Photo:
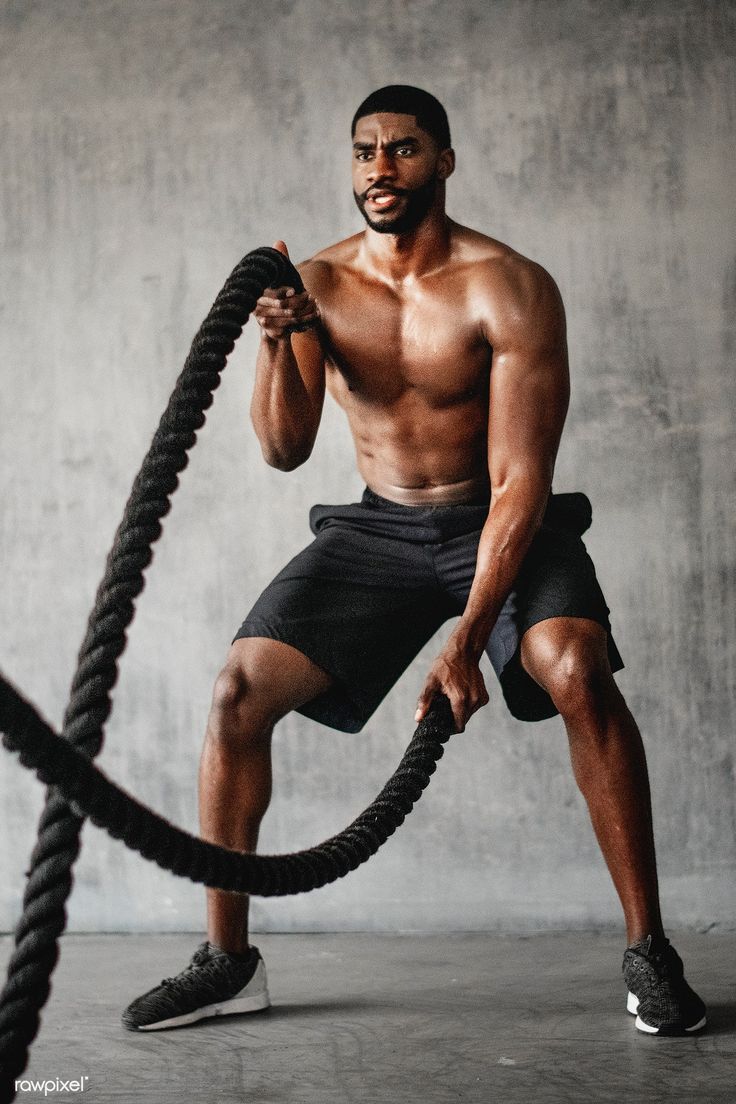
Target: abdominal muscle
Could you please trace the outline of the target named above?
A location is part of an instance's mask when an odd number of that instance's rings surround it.
[[[344,403],[355,445],[357,466],[362,478],[370,489],[380,496],[404,505],[449,505],[489,499],[490,487],[487,458],[487,404],[474,400],[443,409],[430,408],[420,402],[400,402],[387,408],[363,402]]]

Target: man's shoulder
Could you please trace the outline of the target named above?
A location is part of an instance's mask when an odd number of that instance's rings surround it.
[[[461,238],[461,255],[467,263],[469,273],[468,284],[489,325],[497,323],[499,319],[513,317],[523,320],[540,315],[561,315],[564,310],[560,293],[555,280],[541,264],[504,243],[473,230],[465,230]]]
[[[468,285],[483,321],[484,328],[492,344],[510,334],[527,333],[536,328],[556,333],[564,331],[564,308],[560,291],[550,273],[538,262],[507,245],[476,231],[466,231],[461,240],[469,272]]]
[[[305,282],[323,284],[333,279],[338,270],[352,264],[356,258],[362,234],[358,233],[350,237],[333,244],[322,249],[311,257],[300,263],[297,267]]]
[[[480,281],[491,284],[498,283],[527,286],[551,281],[552,277],[539,262],[521,253],[509,245],[479,231],[456,225],[457,256],[461,262],[469,265]]]

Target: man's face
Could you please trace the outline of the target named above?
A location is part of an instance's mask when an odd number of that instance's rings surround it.
[[[353,143],[353,188],[355,201],[369,226],[379,233],[402,234],[414,229],[422,222],[435,201],[439,181],[450,173],[444,171],[447,151],[441,152],[433,138],[418,126],[413,115],[393,113],[379,113],[358,119]]]

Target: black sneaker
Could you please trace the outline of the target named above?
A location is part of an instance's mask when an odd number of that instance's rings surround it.
[[[185,1025],[207,1017],[255,1011],[267,1008],[270,1004],[264,963],[257,948],[252,946],[247,958],[234,957],[204,941],[196,950],[189,965],[175,977],[164,979],[160,984],[132,1002],[122,1015],[123,1026],[130,1030],[150,1031]]]
[[[641,1031],[652,1035],[673,1036],[684,1035],[701,1030],[706,1024],[706,1006],[684,979],[682,960],[666,938],[647,936],[645,939],[628,947],[624,955],[623,966],[624,979],[628,987],[627,1012],[636,1015],[636,1027]]]

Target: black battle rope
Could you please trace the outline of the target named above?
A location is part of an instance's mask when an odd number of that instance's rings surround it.
[[[446,696],[436,697],[426,718],[419,725],[396,770],[374,801],[347,828],[317,846],[291,854],[261,855],[232,851],[190,835],[137,801],[114,783],[79,750],[56,734],[29,703],[0,676],[0,731],[8,733],[2,740],[7,749],[20,752],[20,761],[47,784],[56,787],[75,810],[143,856],[174,874],[214,888],[263,896],[281,896],[310,891],[342,877],[372,856],[404,820],[428,785],[454,722]]]
[[[325,884],[366,860],[399,824],[425,786],[453,726],[446,699],[420,725],[398,769],[375,802],[342,833],[311,850],[288,856],[248,856],[231,852],[188,836],[122,793],[88,762],[102,750],[104,727],[112,708],[111,693],[146,570],[181,472],[185,468],[228,357],[264,288],[288,284],[302,291],[301,278],[286,257],[267,246],[247,254],[230,275],[199,330],[134,484],[108,558],[81,648],[60,739],[30,706],[0,675],[0,716],[7,746],[21,749],[21,759],[51,785],[42,813],[5,986],[0,997],[0,1102],[15,1099],[14,1080],[25,1070],[59,952],[58,941],[66,925],[65,904],[72,887],[72,869],[80,848],[80,832],[86,814],[168,869],[203,883],[265,895],[297,892]]]

